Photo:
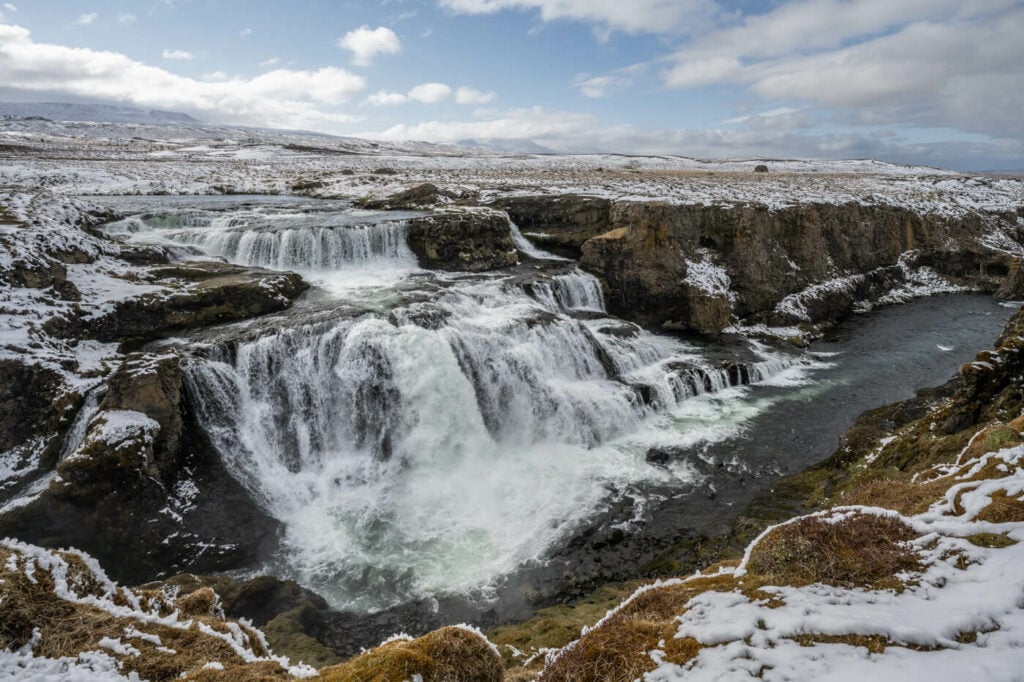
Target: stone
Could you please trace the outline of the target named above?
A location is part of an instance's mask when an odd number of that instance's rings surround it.
[[[508,216],[502,212],[484,208],[446,208],[434,211],[431,215],[414,219],[409,223],[408,244],[416,255],[422,267],[435,269],[477,272],[512,267],[518,264],[518,253],[512,240]]]

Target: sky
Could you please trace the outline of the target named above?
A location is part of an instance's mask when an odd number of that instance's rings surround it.
[[[1024,161],[1024,0],[363,0],[0,0],[0,101],[81,101],[125,104],[188,113],[208,123],[290,128],[387,140],[476,141],[522,149],[639,154],[676,154],[705,158],[869,158],[970,170],[1023,170]]]

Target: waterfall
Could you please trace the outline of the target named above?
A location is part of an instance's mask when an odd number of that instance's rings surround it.
[[[510,219],[509,221],[510,229],[510,234],[514,244],[519,251],[528,257],[540,260],[567,261],[570,260],[559,256],[555,255],[537,247],[523,235],[517,224]]]
[[[576,311],[605,312],[603,292],[600,283],[594,276],[576,269],[575,271],[536,281],[529,285],[529,293],[547,309],[553,312],[571,312]]]
[[[107,233],[133,242],[191,247],[206,256],[222,258],[234,263],[304,272],[327,272],[356,267],[368,268],[400,264],[412,268],[416,259],[406,244],[407,221],[399,219],[373,223],[361,223],[355,220],[337,220],[336,215],[311,213],[268,215],[257,212],[238,212],[226,214],[189,212],[180,214],[162,214],[134,216],[107,226]]]
[[[495,280],[461,284],[389,312],[289,328],[186,364],[190,393],[201,421],[230,471],[287,530],[279,571],[321,591],[337,606],[370,610],[431,594],[479,589],[540,555],[603,505],[611,487],[694,475],[646,465],[644,443],[631,441],[631,434],[657,427],[652,422],[696,397],[755,380],[773,370],[767,366],[732,377],[729,369],[707,364],[697,348],[638,330],[631,336],[609,332],[608,320],[576,319],[557,310],[604,307],[588,275],[573,272],[544,282],[551,299]],[[794,361],[779,359],[779,369]]]

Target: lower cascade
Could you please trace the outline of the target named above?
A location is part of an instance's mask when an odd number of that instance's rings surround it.
[[[796,356],[771,353],[755,344],[748,352],[760,360],[727,366],[709,361],[700,348],[605,317],[600,285],[591,275],[559,265],[559,271],[522,283],[513,278],[457,279],[438,290],[388,310],[294,324],[254,340],[202,348],[186,367],[188,384],[201,421],[229,470],[287,530],[274,572],[295,578],[324,594],[337,607],[372,611],[412,599],[447,593],[486,596],[500,578],[535,560],[632,485],[699,484],[699,474],[684,465],[653,466],[644,459],[648,448],[690,443],[707,435],[679,425],[694,398],[738,391],[803,363]],[[710,402],[698,410],[729,410]]]

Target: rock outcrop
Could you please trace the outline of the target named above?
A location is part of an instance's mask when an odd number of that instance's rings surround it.
[[[503,198],[492,203],[493,207],[506,211],[511,219],[533,242],[554,253],[574,258],[579,258],[584,242],[611,229],[610,218],[611,201],[607,198],[571,195],[541,195]]]
[[[147,340],[175,331],[246,319],[285,309],[309,286],[297,273],[279,272],[212,261],[202,261],[152,267],[141,274],[154,283],[166,285],[168,289],[125,298],[115,302],[107,309],[97,313],[68,315],[51,320],[43,327],[54,336],[93,339],[101,341]]]
[[[441,189],[432,183],[423,183],[381,199],[363,199],[354,203],[361,208],[372,210],[420,210],[450,203],[458,197],[454,192]]]
[[[447,208],[436,211],[430,215],[412,220],[409,226],[408,243],[424,268],[477,272],[515,266],[518,262],[518,254],[512,240],[508,216],[502,212],[483,208]]]
[[[621,201],[611,205],[608,231],[583,243],[581,265],[603,281],[610,311],[653,327],[674,327],[709,332],[722,331],[731,318],[777,325],[829,323],[851,312],[858,303],[871,300],[904,286],[911,292],[963,285],[991,292],[1001,288],[1008,294],[1019,289],[1007,276],[1015,269],[1016,257],[985,245],[984,239],[996,233],[1024,253],[1019,227],[994,215],[973,214],[957,219],[918,214],[910,210],[891,206],[803,204],[771,211],[765,206],[713,206]]]
[[[34,479],[48,485],[40,494],[0,516],[0,535],[10,535],[50,547],[74,546],[86,550],[111,565],[112,572],[120,581],[137,582],[176,571],[213,571],[249,565],[266,555],[277,541],[279,524],[260,510],[237,481],[227,473],[194,417],[177,354],[130,354],[101,390],[105,392],[92,412],[84,411],[79,417],[81,433],[68,435],[70,449],[56,465],[56,476],[41,468]]]

